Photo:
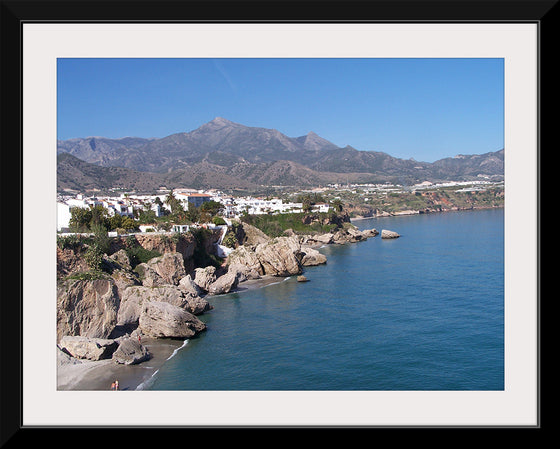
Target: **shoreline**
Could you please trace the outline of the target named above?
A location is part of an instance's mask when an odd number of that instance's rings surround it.
[[[431,210],[427,212],[418,210],[408,210],[397,212],[381,214],[382,215],[363,216],[350,217],[350,222],[365,220],[369,219],[388,218],[394,217],[415,215],[454,212],[472,211],[479,210],[498,209],[502,209],[505,207],[502,205],[500,206],[485,206],[475,207],[460,209],[451,209],[435,210]]]
[[[57,391],[77,390],[83,391],[100,390],[111,390],[111,384],[117,379],[119,383],[119,390],[138,390],[143,385],[147,384],[165,362],[175,355],[177,351],[185,345],[188,340],[158,339],[144,337],[142,343],[151,354],[151,359],[136,365],[121,365],[110,359],[96,361],[75,359],[58,350],[57,371]]]
[[[77,359],[69,356],[58,349],[57,364],[57,391],[71,390],[90,391],[111,390],[111,385],[115,380],[119,380],[119,390],[141,390],[148,385],[161,367],[180,350],[187,345],[189,340],[171,339],[162,339],[143,337],[142,344],[147,348],[151,355],[150,359],[141,363],[133,365],[121,365],[110,359],[96,361]],[[240,283],[236,288],[225,294],[234,294],[250,290],[258,289],[286,281],[293,276],[283,276],[265,275],[258,279],[249,279]],[[351,218],[351,222],[369,219],[409,215],[417,215],[421,211],[406,211],[410,213],[401,213],[368,217],[359,217]],[[504,207],[487,207],[455,210],[433,211],[439,213],[443,212],[468,211],[479,209],[491,209]],[[218,299],[224,294],[210,295],[206,298]],[[315,245],[308,245],[314,248],[319,248],[325,246],[322,242]]]
[[[92,391],[111,390],[111,384],[117,379],[119,383],[119,390],[138,391],[146,388],[162,366],[188,344],[189,340],[154,338],[142,337],[142,344],[147,348],[151,355],[150,359],[135,365],[121,365],[110,359],[95,361],[73,358],[57,348],[57,391],[63,391],[75,390],[82,391]],[[209,296],[217,299],[221,296],[262,288],[285,281],[293,276],[280,277],[269,275],[256,279],[246,280],[227,294]],[[211,310],[205,313],[212,313]],[[196,338],[203,338],[202,335]]]

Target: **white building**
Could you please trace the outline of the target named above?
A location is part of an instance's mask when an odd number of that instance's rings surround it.
[[[57,202],[57,232],[65,232],[69,231],[69,223],[71,216],[70,207],[67,203]]]
[[[234,203],[229,202],[223,203],[227,214],[227,216],[238,216],[246,212],[253,215],[266,214],[289,213],[298,213],[303,211],[302,207],[303,203],[284,203],[282,199],[278,199],[276,198],[269,200],[258,198],[249,197],[245,198],[237,198]]]
[[[329,212],[330,208],[331,208],[329,204],[327,203],[317,203],[313,206],[312,211],[314,212],[325,213]]]

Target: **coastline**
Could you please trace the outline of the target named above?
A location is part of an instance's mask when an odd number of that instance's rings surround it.
[[[121,365],[110,359],[96,361],[75,359],[58,350],[57,369],[57,390],[110,390],[112,382],[119,380],[119,390],[140,390],[149,385],[150,381],[164,364],[188,343],[188,340],[162,339],[143,337],[142,344],[147,348],[151,355],[150,360],[134,365]],[[288,280],[291,276],[283,276],[265,275],[258,279],[249,279],[242,282],[234,289],[224,294],[240,293],[244,291],[262,288]],[[420,211],[405,211],[407,212],[367,217],[357,217],[351,218],[351,222],[369,219],[407,215],[415,215],[421,213]],[[311,248],[319,248],[326,245],[317,241]],[[219,300],[221,295],[209,295],[207,299]],[[488,208],[481,208],[461,209],[463,210],[492,209]],[[457,210],[442,210],[436,212],[452,212]],[[199,338],[205,338],[202,334]]]
[[[389,213],[384,213],[379,215],[365,216],[361,216],[351,217],[350,220],[351,222],[364,220],[369,219],[373,219],[390,217],[405,216],[423,214],[443,213],[450,212],[475,211],[474,210],[501,209],[505,207],[502,205],[500,206],[485,206],[466,208],[459,208],[436,210],[425,211],[415,210],[407,210]]]
[[[187,344],[189,340],[163,339],[143,337],[142,344],[147,348],[151,355],[150,360],[134,365],[121,365],[110,359],[94,361],[84,359],[82,360],[71,357],[59,350],[57,356],[57,390],[62,391],[74,390],[85,391],[111,390],[111,384],[117,379],[119,383],[119,390],[135,391],[143,389],[149,385],[151,380],[162,366]],[[259,279],[247,280],[241,283],[237,288],[226,294],[237,293],[261,288],[287,280],[292,276],[282,277],[267,275]],[[218,299],[221,295],[210,296]]]

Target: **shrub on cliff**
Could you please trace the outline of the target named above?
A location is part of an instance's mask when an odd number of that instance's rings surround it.
[[[126,240],[126,244],[125,251],[130,261],[131,267],[133,269],[141,263],[146,263],[153,258],[161,256],[161,253],[155,250],[149,250],[142,247],[138,242],[134,236],[128,236]]]

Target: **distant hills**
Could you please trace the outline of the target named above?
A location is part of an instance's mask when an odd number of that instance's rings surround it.
[[[305,187],[337,183],[392,182],[406,185],[424,181],[467,180],[481,176],[504,177],[504,150],[477,155],[463,155],[442,159],[432,163],[396,158],[382,152],[360,151],[350,146],[341,148],[312,132],[300,137],[288,137],[277,130],[246,126],[218,117],[191,132],[173,134],[167,137],[150,139],[131,137],[112,139],[101,137],[76,138],[58,142],[57,186],[59,190],[72,189],[81,191],[116,187],[141,191],[150,191],[162,186],[173,188],[183,187],[233,189],[260,189],[264,186],[282,186]]]

